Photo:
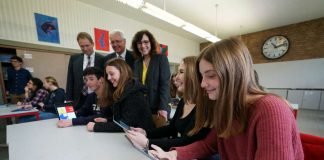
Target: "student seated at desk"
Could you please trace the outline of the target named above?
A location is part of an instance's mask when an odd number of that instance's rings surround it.
[[[63,104],[65,99],[65,93],[64,89],[60,88],[59,87],[57,82],[55,78],[53,77],[49,76],[45,78],[44,84],[44,88],[49,91],[49,93],[45,99],[44,102],[39,102],[37,106],[37,109],[39,109],[39,116],[40,120],[43,120],[53,118],[57,118],[57,112],[56,114],[55,104]],[[26,122],[35,121],[37,117],[33,116],[24,116],[19,119],[19,122]]]
[[[43,87],[43,82],[38,78],[31,78],[28,82],[25,88],[25,98],[24,102],[17,102],[17,105],[23,108],[28,108],[37,107],[38,103],[43,102],[48,94],[48,93]]]
[[[296,122],[288,104],[283,99],[278,96],[264,92],[256,84],[254,75],[252,59],[248,49],[240,39],[236,38],[230,38],[222,40],[210,45],[204,49],[198,58],[197,63],[197,74],[201,87],[198,91],[197,104],[197,114],[195,128],[191,131],[195,132],[203,126],[212,126],[213,128],[206,138],[186,146],[172,148],[170,152],[165,152],[158,147],[153,145],[150,153],[159,158],[156,159],[175,160],[202,159],[219,152],[221,160],[303,160],[304,158],[300,136]]]
[[[152,129],[154,126],[150,109],[144,97],[144,88],[140,82],[134,80],[132,71],[128,64],[124,60],[115,58],[108,61],[105,65],[105,75],[107,87],[106,92],[108,99],[107,98],[109,108],[113,111],[113,119],[120,120],[130,126],[138,127],[146,129]],[[116,124],[111,120],[102,118],[98,118],[93,122],[89,122],[86,128],[90,131],[99,132],[121,132],[124,130]]]
[[[203,128],[195,134],[189,134],[189,131],[193,129],[195,122],[196,105],[194,104],[194,100],[196,96],[198,88],[198,81],[195,76],[195,68],[196,56],[191,56],[183,59],[182,63],[180,63],[176,77],[176,82],[177,92],[181,93],[183,96],[177,106],[175,114],[169,125],[154,129],[150,130],[144,130],[140,128],[132,128],[132,130],[127,132],[127,137],[135,144],[141,148],[148,148],[152,144],[159,146],[164,150],[168,150],[172,147],[181,146],[186,145],[203,138],[207,135],[210,129],[208,128]]]
[[[77,110],[76,112],[77,118],[73,118],[72,120],[59,120],[57,124],[57,126],[61,128],[68,127],[74,125],[86,125],[88,122],[93,121],[97,117],[106,117],[106,115],[109,115],[109,110],[107,110],[108,113],[104,112],[107,107],[103,107],[101,106],[106,106],[107,102],[107,98],[105,97],[103,93],[105,89],[104,80],[103,76],[104,76],[103,72],[100,68],[96,67],[88,67],[83,71],[83,75],[85,80],[85,83],[87,87],[94,91],[94,92],[88,95],[87,96],[85,102],[82,107]],[[112,114],[110,111],[110,118]]]

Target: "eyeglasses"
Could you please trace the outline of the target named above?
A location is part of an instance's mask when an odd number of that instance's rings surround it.
[[[143,41],[137,42],[137,45],[143,45],[141,44],[147,45],[151,42],[147,40],[145,40]]]
[[[115,40],[110,42],[112,43],[110,44],[119,44],[123,42],[123,40]]]

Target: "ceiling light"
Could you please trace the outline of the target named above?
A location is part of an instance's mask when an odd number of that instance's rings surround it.
[[[132,7],[137,9],[141,8],[144,4],[144,0],[115,0],[124,4],[126,4]]]
[[[149,3],[145,2],[144,6],[140,9],[144,12],[162,20],[169,23],[174,25],[178,27],[181,27],[185,22],[181,19],[161,9]]]
[[[209,37],[205,38],[207,40],[214,43],[221,40],[222,39],[217,38],[219,37],[214,36],[213,37]]]

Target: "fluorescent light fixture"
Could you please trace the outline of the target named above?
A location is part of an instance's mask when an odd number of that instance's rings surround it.
[[[211,36],[211,34],[207,32],[196,26],[189,23],[186,23],[182,28],[187,31],[192,33],[202,38],[212,37]]]
[[[181,27],[185,22],[181,19],[161,9],[149,3],[145,2],[144,6],[141,9],[142,11],[155,17],[169,23],[178,27]]]
[[[115,0],[117,1],[130,6],[136,9],[137,9],[141,8],[144,4],[144,1],[142,0]]]
[[[171,14],[149,3],[145,2],[143,1],[145,0],[115,0],[117,1],[137,9],[141,9],[144,12],[159,19],[169,23],[175,26],[180,27],[185,30],[198,36],[212,42],[216,42],[220,40],[219,38],[194,25],[187,22],[183,20],[178,17]]]
[[[217,38],[219,37],[214,36],[213,37],[209,37],[205,38],[207,40],[214,43],[221,40],[222,39]]]

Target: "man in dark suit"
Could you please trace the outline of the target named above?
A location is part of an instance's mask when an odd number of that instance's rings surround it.
[[[126,61],[126,62],[133,70],[133,67],[135,59],[131,51],[127,50],[125,46],[126,46],[126,40],[123,32],[118,30],[115,30],[110,33],[110,42],[112,47],[114,51],[114,52],[105,56],[105,62],[107,62],[109,60],[118,57],[116,58],[120,58]]]
[[[95,53],[93,48],[94,46],[94,42],[92,38],[88,33],[84,32],[80,32],[77,37],[77,40],[79,45],[82,52],[81,54],[72,55],[70,58],[68,67],[67,82],[66,90],[67,100],[73,100],[74,104],[74,105],[78,104],[77,106],[82,106],[84,100],[87,94],[92,92],[91,90],[86,87],[85,88],[83,77],[83,70],[88,67],[92,67],[95,66],[100,68],[103,69],[104,60],[103,56],[97,53]]]

